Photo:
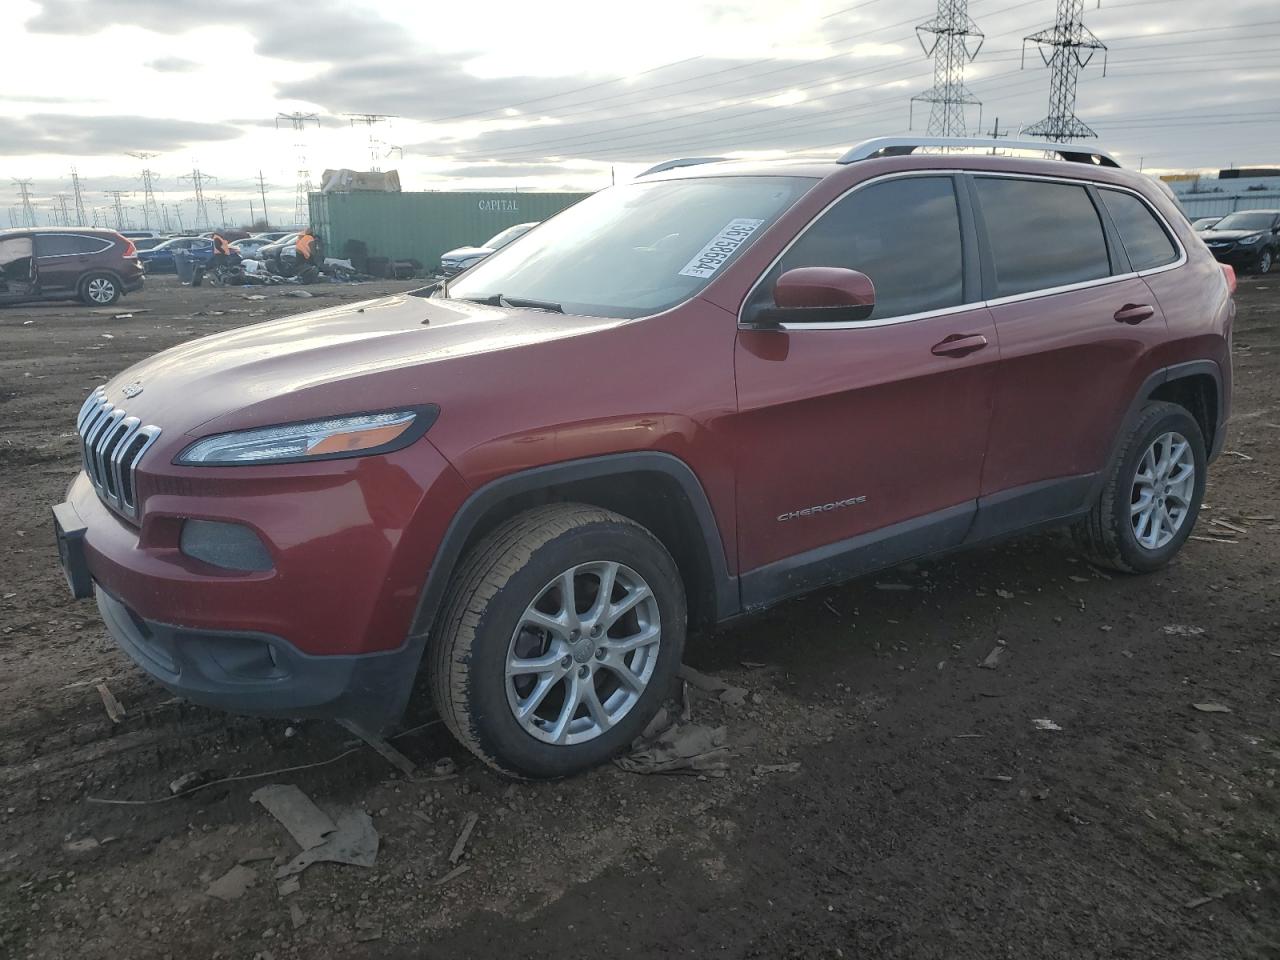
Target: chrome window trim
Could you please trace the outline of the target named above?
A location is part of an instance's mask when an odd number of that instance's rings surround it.
[[[860,182],[837,196],[812,218],[768,265],[749,289],[737,311],[737,325],[740,330],[761,329],[743,321],[743,311],[758,287],[778,263],[815,223],[828,213],[835,205],[862,188],[885,181],[910,177],[963,175],[1004,179],[1026,179],[1118,190],[1135,196],[1146,206],[1173,241],[1180,256],[1169,264],[1142,271],[1133,271],[1051,288],[1043,288],[1006,297],[973,301],[937,310],[864,321],[801,323],[782,323],[776,328],[787,332],[866,329],[911,322],[1065,293],[1158,274],[1178,268],[1189,262],[1186,248],[1165,217],[1138,191],[1130,187],[1082,178],[1054,175],[941,168],[893,172]]]

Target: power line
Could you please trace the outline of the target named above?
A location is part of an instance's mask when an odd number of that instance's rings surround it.
[[[193,186],[193,190],[195,206],[195,226],[207,228],[210,226],[204,191],[204,185],[206,181],[216,181],[216,177],[204,173],[196,166],[190,175],[185,175],[177,179],[181,180],[190,180]]]
[[[153,211],[158,227],[161,219],[159,208],[154,192],[153,184],[155,173],[151,170],[144,167],[141,173],[141,179],[144,193],[142,209],[144,228],[150,231]],[[129,152],[128,155],[140,160],[145,161],[160,154],[149,152]]]
[[[115,215],[116,229],[121,230],[128,229],[130,225],[127,217],[127,213],[124,207],[123,201],[125,197],[131,195],[126,191],[115,190],[105,191],[107,197],[111,198]]]
[[[359,114],[353,113],[344,114],[350,119],[350,125],[362,124],[367,128],[370,160],[370,170],[376,172],[380,170],[380,142],[374,132],[374,128],[380,124],[387,123],[390,119],[395,119],[395,115],[387,115],[368,113]]]
[[[981,104],[964,84],[964,66],[975,58],[983,43],[983,34],[968,13],[968,0],[938,0],[937,12],[934,18],[916,26],[916,33],[926,56],[934,59],[934,84],[930,89],[910,99],[913,109],[916,101],[931,104],[927,131],[931,136],[959,136],[965,133],[965,107],[973,105],[979,106],[979,126],[981,126]],[[926,42],[924,34],[932,34],[932,42]]]
[[[1051,70],[1049,113],[1044,119],[1026,128],[1025,133],[1054,142],[1096,137],[1096,133],[1075,114],[1079,71],[1086,67],[1100,49],[1104,54],[1104,76],[1106,46],[1083,23],[1084,0],[1058,0],[1056,21],[1053,26],[1024,38],[1024,45],[1029,42],[1037,46],[1044,62]]]
[[[87,225],[88,219],[83,199],[81,184],[76,168],[72,166],[70,174],[73,192],[76,221],[76,225],[81,226]]]
[[[307,161],[304,134],[308,124],[313,123],[319,128],[320,120],[317,113],[277,113],[276,122],[277,129],[283,120],[296,133],[294,145],[297,157],[297,176],[295,194],[294,225],[301,225],[309,219],[309,195],[312,189],[311,175]],[[259,171],[259,184],[263,200],[265,217],[266,200],[261,171]]]

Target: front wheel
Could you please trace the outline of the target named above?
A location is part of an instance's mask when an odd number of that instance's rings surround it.
[[[1274,259],[1273,252],[1269,249],[1264,249],[1258,256],[1255,266],[1255,272],[1264,275],[1270,272],[1274,263]]]
[[[678,568],[663,545],[648,530],[613,512],[581,504],[556,504],[524,512],[501,525],[467,555],[457,571],[431,639],[430,680],[436,707],[455,737],[489,765],[510,775],[534,778],[562,777],[588,769],[618,754],[641,733],[668,692],[682,655],[686,628],[685,594]]]
[[[95,273],[88,276],[81,282],[80,295],[82,301],[91,306],[108,306],[118,301],[122,293],[119,282],[111,275],[103,273]]]
[[[1196,521],[1204,492],[1207,460],[1203,435],[1196,419],[1182,406],[1166,402],[1148,402],[1125,440],[1090,514],[1073,528],[1075,539],[1087,556],[1099,565],[1130,573],[1150,572],[1165,566],[1187,539]]]

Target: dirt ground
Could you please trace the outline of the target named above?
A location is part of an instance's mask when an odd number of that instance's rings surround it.
[[[335,725],[234,719],[172,700],[111,644],[92,604],[70,602],[55,559],[48,511],[77,469],[73,417],[90,389],[134,360],[193,336],[411,284],[316,287],[317,299],[182,287],[161,277],[105,315],[71,304],[0,310],[0,958],[279,958],[663,956],[909,958],[1280,958],[1280,277],[1242,279],[1235,341],[1236,396],[1228,452],[1213,467],[1196,539],[1164,573],[1138,578],[1105,575],[1079,560],[1059,534],[1031,538],[819,592],[690,645],[689,663],[751,691],[740,707],[694,692],[693,718],[726,728],[734,754],[726,777],[643,777],[610,767],[558,784],[509,784],[471,759],[423,712],[395,745],[421,766],[409,779]],[[316,863],[291,894],[272,875],[299,848],[250,794],[265,783],[296,784],[328,812],[367,810],[382,840],[374,867]],[[190,771],[232,780],[171,801],[167,784]],[[226,902],[205,892],[238,865],[247,890]],[[127,713],[117,724],[108,717],[96,685],[105,681]],[[449,856],[469,814],[477,823],[455,867]]]

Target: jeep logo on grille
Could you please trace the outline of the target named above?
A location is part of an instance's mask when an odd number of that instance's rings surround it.
[[[144,389],[140,381],[136,380],[123,387],[123,396],[128,399],[134,398],[142,393]]]

